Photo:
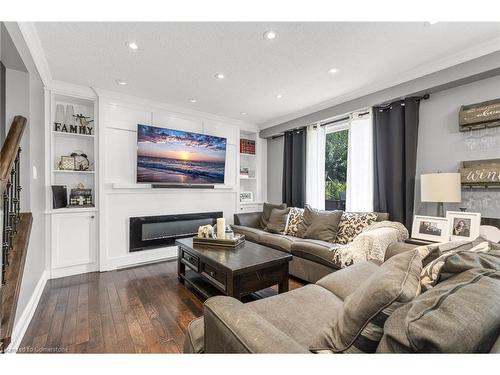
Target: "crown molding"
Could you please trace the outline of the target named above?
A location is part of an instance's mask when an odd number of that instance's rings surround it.
[[[251,123],[240,120],[222,116],[207,112],[199,111],[184,107],[182,107],[163,102],[121,93],[109,90],[94,87],[92,88],[98,97],[106,99],[110,101],[120,101],[133,106],[143,106],[156,109],[164,110],[180,116],[191,116],[200,117],[212,121],[221,122],[233,125],[236,125],[245,130],[258,131],[259,129],[256,124]]]
[[[29,50],[31,54],[35,65],[38,71],[44,85],[49,85],[52,81],[52,77],[48,63],[39,37],[34,22],[17,22],[19,28]]]
[[[353,91],[341,95],[323,102],[262,123],[258,124],[261,130],[287,122],[339,104],[395,86],[459,64],[488,54],[500,51],[500,37],[495,37],[458,53],[412,68],[389,79],[381,80]]]

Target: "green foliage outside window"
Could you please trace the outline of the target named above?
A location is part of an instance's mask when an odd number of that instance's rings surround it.
[[[340,193],[346,191],[347,165],[348,139],[348,130],[344,130],[335,132],[326,135],[325,156],[325,200],[340,200]]]

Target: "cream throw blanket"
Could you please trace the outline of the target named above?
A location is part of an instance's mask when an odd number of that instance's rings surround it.
[[[350,243],[339,247],[335,246],[331,249],[334,253],[334,261],[339,264],[342,268],[358,262],[369,260],[377,260],[383,262],[386,250],[390,243],[403,241],[409,237],[408,231],[405,226],[398,222],[384,221],[380,222],[376,222],[366,228]]]

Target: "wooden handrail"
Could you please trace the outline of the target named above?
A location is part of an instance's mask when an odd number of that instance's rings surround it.
[[[0,194],[4,192],[10,177],[10,174],[13,167],[24,131],[26,126],[27,120],[25,117],[17,115],[14,119],[8,133],[0,153]]]

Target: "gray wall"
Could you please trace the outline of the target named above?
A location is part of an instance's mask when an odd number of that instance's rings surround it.
[[[465,142],[467,134],[458,132],[458,114],[461,105],[471,104],[493,99],[500,98],[500,76],[497,76],[433,94],[429,100],[421,102],[420,111],[419,131],[415,196],[415,213],[420,214],[434,215],[436,211],[436,204],[430,203],[421,203],[420,198],[420,175],[439,171],[446,172],[457,172],[461,161],[500,158],[500,129],[491,129],[497,138],[497,148],[490,148],[480,147],[474,150],[467,149]],[[472,193],[475,199],[492,198],[488,207],[474,206],[471,211],[480,211],[484,217],[500,217],[500,190],[491,190],[486,192],[476,192]],[[464,205],[466,199],[470,193],[462,193],[462,204],[445,204],[445,209],[455,210]],[[481,133],[475,131],[470,134],[477,137]]]
[[[7,134],[13,120],[16,115],[21,115],[29,119],[30,106],[29,93],[29,74],[23,71],[7,68],[5,76],[6,80],[5,91],[6,99],[5,106],[6,118],[5,125],[6,127],[5,134]],[[22,152],[20,166],[21,170],[20,183],[23,188],[21,191],[21,211],[28,211],[30,204],[30,175],[29,171],[30,161],[30,132],[28,127],[25,131],[21,143]]]
[[[436,210],[435,204],[420,202],[420,174],[439,171],[446,172],[457,172],[460,161],[496,158],[500,158],[500,148],[492,149],[479,149],[472,151],[467,149],[464,142],[465,134],[458,131],[458,113],[461,105],[475,103],[500,97],[500,75],[437,93],[432,94],[430,99],[421,102],[420,113],[419,132],[415,197],[415,214],[423,214],[434,215]],[[281,201],[283,153],[283,137],[268,140],[268,197],[270,201]],[[473,192],[476,201],[482,198],[491,199],[493,203],[486,208],[482,207],[473,207],[473,211],[480,211],[484,217],[500,217],[500,206],[495,205],[499,198],[500,190],[492,190],[485,192]],[[459,208],[460,204],[445,205],[445,209],[454,210]],[[500,129],[496,129],[496,134],[500,138]],[[463,200],[467,198],[470,193],[464,193]]]
[[[267,141],[267,194],[268,202],[277,203],[282,203],[282,185],[283,165],[284,137],[279,137],[274,139],[269,138]]]
[[[25,310],[34,291],[46,268],[46,242],[45,213],[45,192],[44,169],[45,147],[44,118],[45,114],[44,105],[44,87],[27,46],[17,24],[8,21],[5,26],[29,75],[28,90],[24,92],[24,100],[29,99],[28,124],[28,143],[22,155],[28,165],[22,171],[23,177],[30,181],[25,190],[29,195],[29,207],[25,208],[33,213],[33,224],[27,256],[16,315],[16,325],[20,316]],[[35,165],[38,171],[38,179],[33,178],[32,169]],[[19,327],[15,326],[14,331]]]

